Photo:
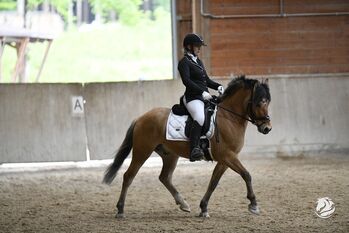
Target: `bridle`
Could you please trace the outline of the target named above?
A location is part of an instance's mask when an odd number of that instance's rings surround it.
[[[248,115],[250,119],[249,121],[253,124],[257,126],[258,127],[262,125],[264,123],[258,124],[257,125],[257,121],[270,121],[270,117],[271,116],[267,115],[261,117],[257,117],[254,111],[253,110],[253,102],[255,90],[258,84],[257,83],[259,82],[256,82],[253,87],[251,94],[251,97],[248,103],[247,109],[248,111]]]
[[[248,102],[247,110],[248,116],[249,117],[246,117],[242,115],[224,107],[219,105],[220,104],[209,101],[211,103],[224,110],[228,112],[245,120],[250,122],[258,127],[262,125],[264,123],[257,124],[258,121],[270,121],[270,117],[268,115],[260,117],[257,117],[253,110],[253,105],[254,93],[257,86],[257,81],[253,86],[250,99]]]

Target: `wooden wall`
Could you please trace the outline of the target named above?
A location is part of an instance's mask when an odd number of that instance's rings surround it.
[[[212,76],[227,76],[238,73],[253,74],[286,74],[339,73],[349,72],[349,15],[337,16],[314,16],[292,17],[265,17],[261,18],[255,17],[215,19],[195,14],[194,17],[200,17],[203,27],[197,32],[210,38],[204,38],[210,43],[205,54],[204,61]],[[204,0],[204,12],[216,15],[276,14],[280,14],[280,0]],[[283,12],[287,14],[302,13],[316,13],[349,12],[349,0],[284,0]],[[189,16],[186,21],[180,21],[179,26],[178,45],[181,49],[181,42],[185,32],[190,31],[192,22],[191,13],[193,5],[192,1],[182,0],[177,0],[177,5],[182,6],[181,10]],[[181,51],[177,55],[182,56]]]
[[[190,33],[193,31],[192,22],[192,2],[189,0],[178,0],[176,1],[177,23],[177,39],[178,43],[177,44],[177,48],[178,60],[180,60],[183,55],[183,50],[182,46],[183,38],[184,38],[186,34]],[[173,68],[177,69],[177,66]]]

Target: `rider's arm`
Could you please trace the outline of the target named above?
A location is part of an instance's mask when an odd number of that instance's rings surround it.
[[[222,85],[218,83],[209,78],[208,74],[206,72],[205,67],[204,69],[205,75],[206,77],[207,87],[214,89],[214,90],[218,90],[218,87]],[[204,67],[204,65],[203,64],[200,59],[199,61],[202,67]]]
[[[218,90],[218,87],[222,85],[216,82],[211,79],[206,75],[207,79],[207,85],[208,87],[213,89]],[[206,71],[205,72],[206,74]]]

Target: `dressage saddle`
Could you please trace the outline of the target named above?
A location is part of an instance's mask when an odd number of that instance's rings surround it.
[[[180,102],[179,104],[175,104],[172,108],[172,112],[177,115],[181,116],[186,115],[188,115],[188,118],[186,122],[185,130],[185,134],[188,138],[189,136],[191,126],[193,123],[193,119],[186,108],[184,104],[183,97],[185,96],[181,96],[180,98]],[[210,102],[206,101],[205,102],[205,119],[204,124],[202,127],[201,136],[206,135],[210,127],[211,119],[211,118],[215,110],[215,108],[217,101],[217,97],[213,96],[212,100]]]

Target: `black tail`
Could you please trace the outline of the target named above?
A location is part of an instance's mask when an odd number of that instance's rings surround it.
[[[103,179],[103,183],[109,184],[113,181],[116,176],[117,173],[124,161],[126,159],[130,152],[132,148],[133,144],[133,132],[135,125],[135,121],[134,121],[129,128],[126,134],[126,136],[116,155],[112,164],[108,167],[106,171]]]

